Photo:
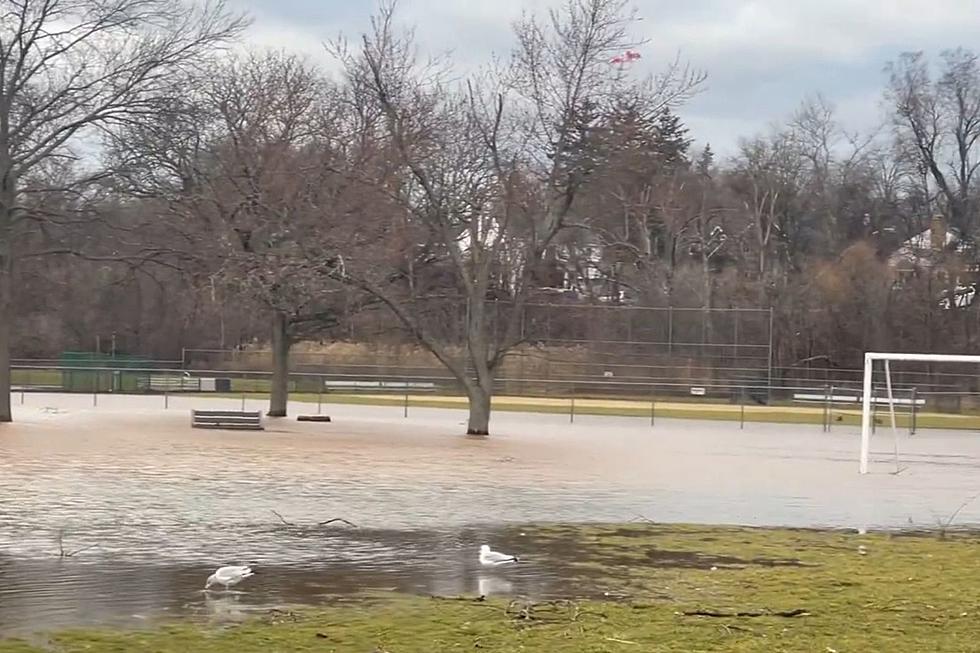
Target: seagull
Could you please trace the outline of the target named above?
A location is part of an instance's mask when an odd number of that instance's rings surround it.
[[[479,558],[480,564],[484,566],[497,566],[519,562],[517,557],[493,551],[488,545],[482,545],[480,549]]]
[[[252,570],[249,566],[222,566],[207,578],[205,589],[209,589],[213,585],[218,584],[223,585],[226,590],[231,586],[236,585],[254,574]]]

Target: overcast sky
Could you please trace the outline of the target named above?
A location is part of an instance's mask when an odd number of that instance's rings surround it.
[[[637,36],[651,40],[642,50],[642,67],[653,70],[679,51],[683,58],[710,75],[705,91],[680,112],[700,143],[709,142],[721,154],[733,153],[739,138],[762,132],[773,122],[785,118],[808,94],[821,93],[837,107],[840,116],[852,129],[868,129],[879,122],[884,65],[904,50],[923,50],[935,54],[945,48],[963,46],[980,50],[980,0],[635,0],[635,5],[643,19],[637,26]],[[492,53],[507,54],[511,46],[511,24],[524,10],[542,11],[562,0],[399,0],[402,21],[415,24],[420,44],[434,51],[452,50],[465,64],[478,64]],[[366,30],[373,0],[234,0],[249,10],[255,21],[250,37],[257,46],[291,49],[322,57],[321,41],[342,32],[355,37]]]

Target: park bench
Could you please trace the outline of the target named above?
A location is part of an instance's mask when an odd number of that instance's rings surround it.
[[[861,412],[862,395],[854,391],[842,390],[847,394],[836,394],[831,390],[821,394],[817,392],[799,392],[793,394],[793,401],[797,403],[822,405],[824,410],[823,426],[825,431],[830,430],[830,425],[834,420],[834,409],[843,406],[842,413],[850,413],[860,416]],[[920,408],[925,406],[925,400],[914,396],[910,397],[893,397],[894,407],[903,409],[903,413],[911,415],[910,433],[915,434],[916,414]],[[888,397],[874,396],[870,397],[873,411],[881,406],[888,410]],[[872,412],[872,426],[882,423]],[[842,415],[838,414],[835,421],[842,421]]]
[[[200,392],[203,390],[200,378],[192,377],[188,372],[181,375],[173,374],[151,374],[145,378],[141,378],[138,382],[139,390],[162,393],[189,392]]]
[[[264,430],[262,423],[262,416],[260,411],[236,411],[214,410],[191,410],[191,428],[221,429],[226,430]]]
[[[437,391],[437,386],[434,382],[375,380],[325,380],[323,384],[326,391],[331,392],[360,392],[383,393],[420,393],[427,392],[431,393]]]
[[[845,395],[811,392],[813,393],[794,393],[793,398],[794,402],[805,403],[855,404],[859,404],[862,400],[861,394],[849,394]],[[918,407],[925,406],[925,399],[919,398],[914,399],[907,397],[901,397],[895,396],[893,400],[895,406],[910,406],[914,405]],[[883,396],[872,396],[871,400],[873,404],[888,406],[888,398]]]

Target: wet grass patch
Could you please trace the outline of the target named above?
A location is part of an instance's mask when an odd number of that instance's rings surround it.
[[[36,642],[0,641],[0,653],[80,652],[239,653],[286,651],[429,653],[435,651],[537,651],[576,652],[651,651],[670,653],[701,651],[772,652],[818,651],[960,652],[978,650],[976,621],[980,611],[975,579],[980,543],[972,533],[904,534],[659,525],[643,524],[520,527],[512,535],[525,546],[528,564],[546,564],[562,573],[568,597],[447,597],[369,596],[326,606],[276,610],[237,625],[176,621],[139,631],[89,629],[53,633]]]

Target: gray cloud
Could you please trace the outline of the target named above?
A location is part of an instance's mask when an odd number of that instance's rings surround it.
[[[937,52],[946,47],[980,45],[980,15],[976,0],[804,0],[693,0],[685,4],[670,0],[637,0],[636,6],[643,20],[636,25],[637,36],[650,41],[643,47],[642,69],[652,71],[680,52],[683,58],[709,73],[708,89],[681,111],[696,137],[726,154],[734,151],[738,138],[764,131],[770,123],[785,118],[806,95],[819,92],[839,107],[840,116],[855,128],[868,128],[878,121],[884,65],[905,49]],[[492,53],[506,54],[510,47],[510,25],[525,11],[541,11],[555,4],[549,0],[400,0],[400,14],[405,23],[414,24],[421,45],[434,52],[451,51],[464,67],[476,66]],[[258,46],[296,49],[322,58],[321,41],[343,31],[354,36],[366,30],[374,3],[367,0],[239,0],[256,17],[252,38]]]

